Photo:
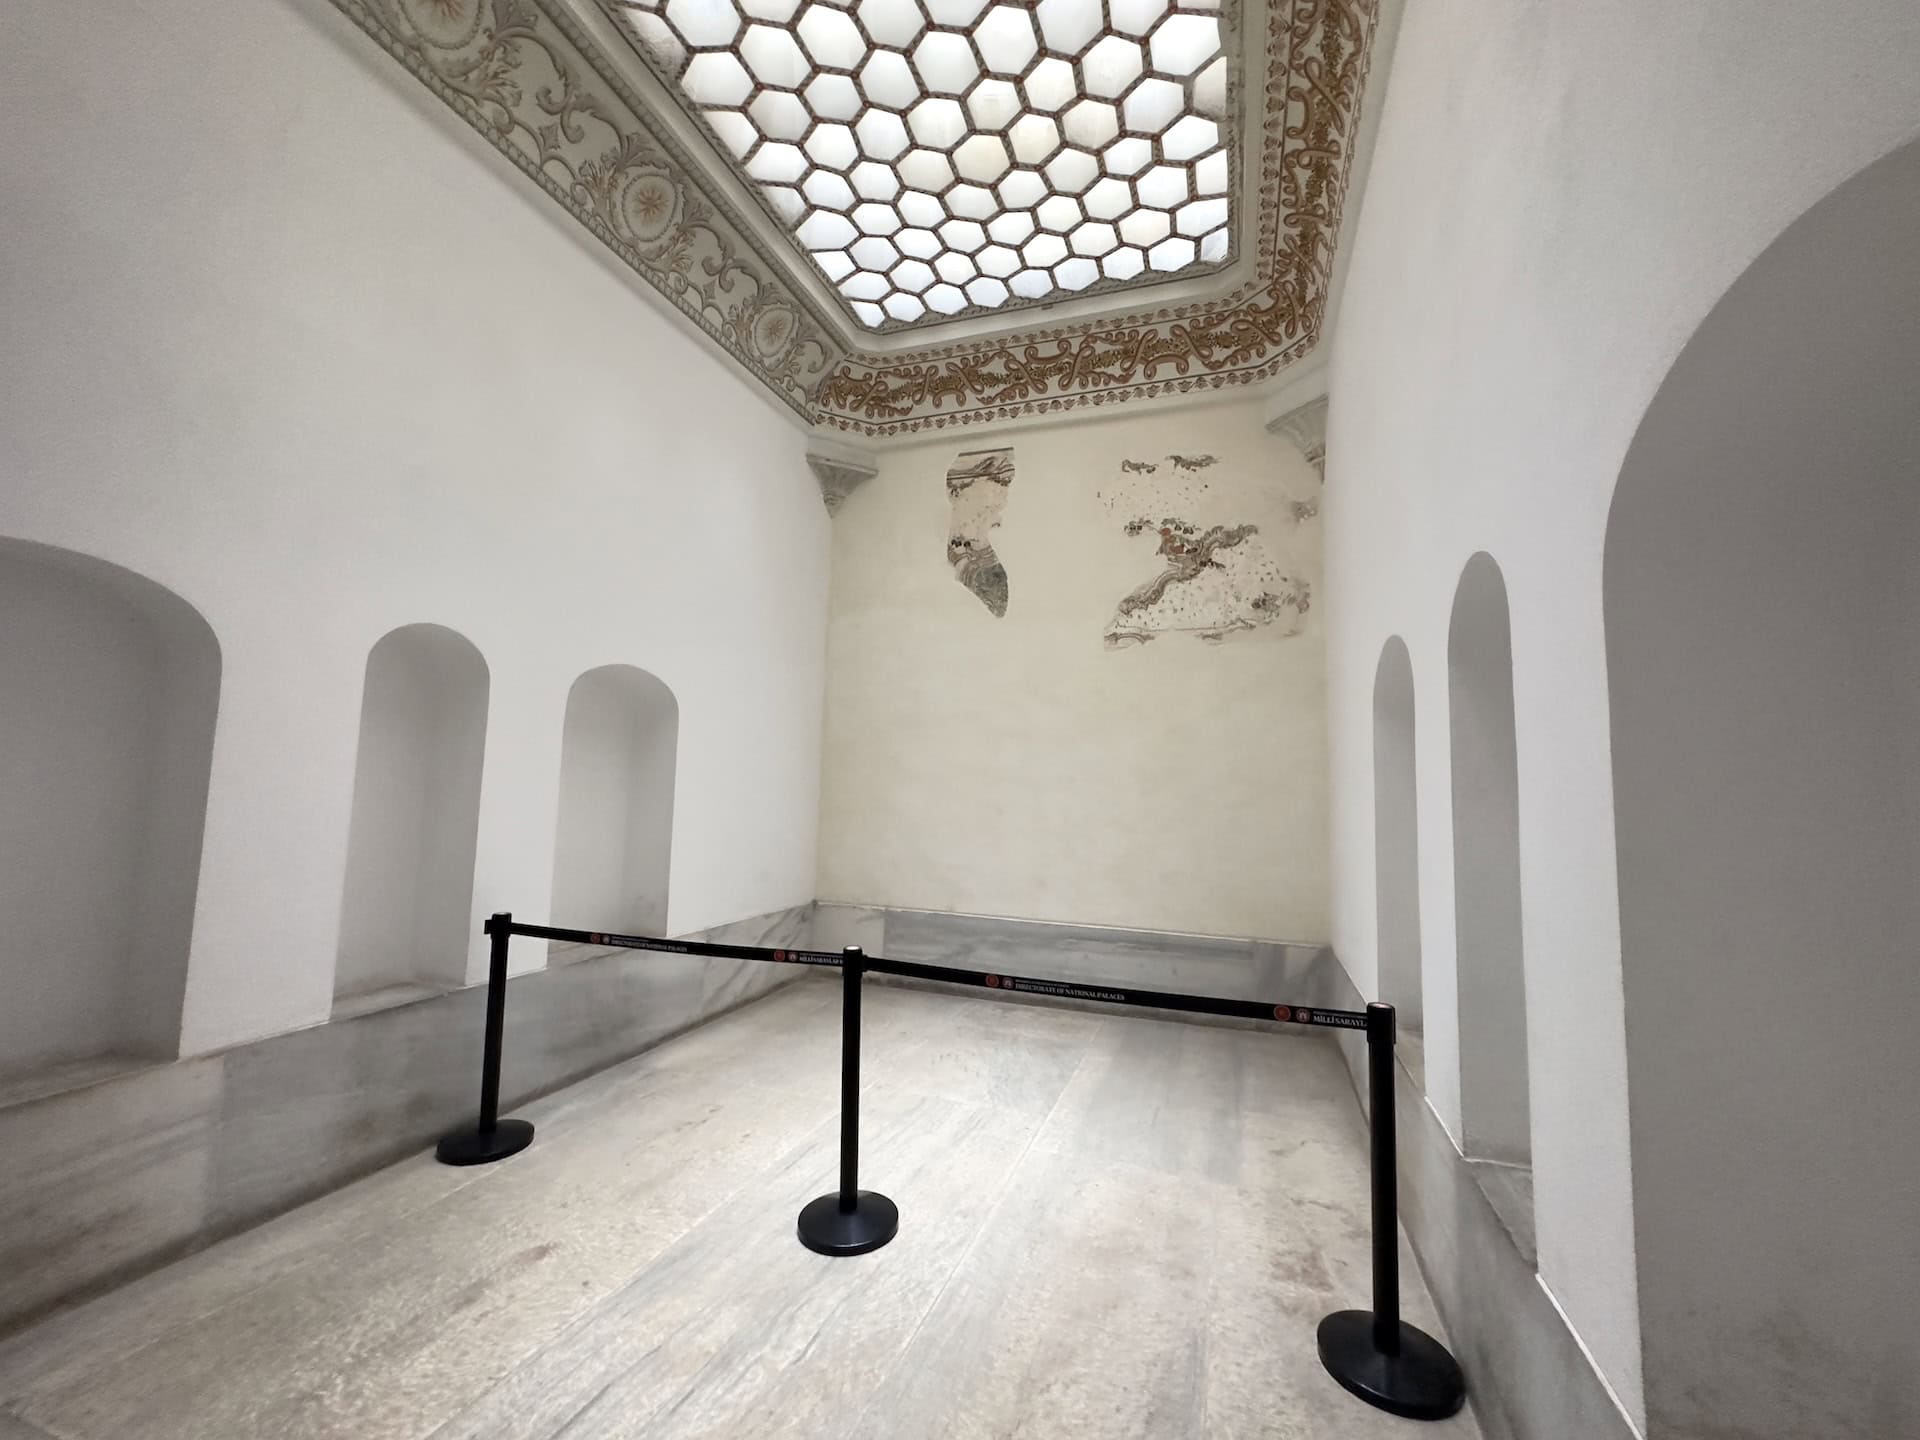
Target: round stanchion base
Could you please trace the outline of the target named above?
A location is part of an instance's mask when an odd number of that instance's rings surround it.
[[[1465,1400],[1466,1386],[1459,1364],[1439,1341],[1404,1321],[1400,1327],[1400,1354],[1387,1355],[1375,1347],[1373,1314],[1367,1311],[1349,1310],[1327,1315],[1318,1326],[1318,1352],[1325,1368],[1347,1391],[1374,1406],[1401,1417],[1418,1420],[1441,1420],[1456,1414]]]
[[[848,1211],[842,1210],[838,1193],[824,1195],[808,1203],[798,1215],[798,1235],[802,1244],[821,1255],[850,1256],[871,1252],[887,1244],[897,1233],[899,1218],[898,1206],[886,1196],[865,1190],[857,1192],[855,1209]]]
[[[456,1132],[441,1139],[436,1148],[437,1158],[443,1163],[456,1166],[468,1166],[492,1162],[515,1154],[527,1148],[533,1139],[534,1127],[531,1122],[515,1119],[499,1120],[493,1131],[476,1130]]]

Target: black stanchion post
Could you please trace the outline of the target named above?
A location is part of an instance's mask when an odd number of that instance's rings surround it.
[[[802,1208],[798,1221],[800,1243],[819,1253],[832,1256],[857,1255],[881,1248],[895,1236],[898,1226],[898,1208],[887,1196],[858,1189],[861,985],[866,963],[862,948],[850,945],[843,953],[843,1040],[840,1181],[838,1192],[818,1197]]]
[[[1465,1400],[1465,1380],[1455,1358],[1438,1341],[1400,1318],[1397,1194],[1397,1141],[1395,1095],[1395,1014],[1393,1006],[1375,1002],[1366,1007],[1370,1107],[1374,1300],[1372,1312],[1352,1310],[1327,1315],[1318,1326],[1318,1352],[1327,1371],[1348,1391],[1377,1407],[1408,1419],[1444,1420],[1458,1411]]]
[[[463,1166],[485,1163],[510,1156],[528,1147],[535,1131],[531,1122],[514,1119],[500,1120],[498,1115],[509,941],[513,932],[511,913],[496,913],[485,923],[484,931],[492,938],[484,1036],[481,1102],[477,1128],[453,1132],[440,1140],[435,1153],[443,1163]]]

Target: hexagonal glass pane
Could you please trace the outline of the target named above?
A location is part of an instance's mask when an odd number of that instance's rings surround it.
[[[739,16],[730,0],[668,0],[665,14],[668,22],[687,45],[695,47],[728,45],[739,31]]]
[[[807,198],[815,205],[834,210],[846,210],[854,203],[855,197],[851,188],[843,177],[829,170],[815,169],[806,178],[801,187]]]
[[[962,95],[979,74],[971,46],[965,37],[951,32],[941,31],[928,34],[919,41],[912,52],[913,62],[924,89],[931,93],[954,96]]]
[[[1089,44],[1100,31],[1103,17],[1099,0],[1039,0],[1036,13],[1047,48],[1056,53],[1069,56],[1076,55]]]
[[[850,179],[855,190],[864,198],[882,201],[892,200],[899,192],[899,180],[891,167],[874,161],[863,161],[854,167],[850,173]]]
[[[783,142],[765,142],[757,149],[746,163],[746,170],[758,180],[789,183],[799,180],[810,168],[804,153],[795,145]]]
[[[1150,51],[1154,70],[1165,74],[1183,76],[1193,73],[1220,51],[1219,23],[1217,17],[1188,13],[1179,13],[1169,17],[1154,30],[1150,40]]]
[[[818,75],[808,83],[802,97],[815,114],[825,119],[851,121],[859,116],[863,103],[856,84],[851,77],[838,75]]]
[[[1119,246],[1119,239],[1112,225],[1101,222],[1090,221],[1074,230],[1068,237],[1071,249],[1078,255],[1099,257]]]
[[[997,306],[1005,302],[1008,292],[1004,283],[991,277],[982,277],[970,283],[967,287],[967,295],[978,305],[989,307]]]
[[[876,51],[864,63],[859,73],[861,89],[872,103],[902,111],[916,102],[920,95],[920,90],[905,56],[891,51]]]
[[[1129,130],[1156,134],[1172,122],[1184,107],[1184,93],[1179,83],[1159,78],[1148,78],[1140,83],[1124,100],[1123,105],[1126,126]]]
[[[832,280],[836,282],[846,279],[855,271],[856,267],[850,256],[839,250],[816,252],[815,258],[823,272]]]
[[[818,164],[841,170],[849,169],[859,158],[857,142],[851,129],[840,123],[817,124],[804,141],[803,147],[811,158]]]
[[[1136,137],[1124,137],[1107,148],[1102,157],[1104,168],[1111,174],[1124,177],[1136,175],[1152,163],[1153,151],[1150,142]]]
[[[1070,197],[1052,194],[1035,209],[1036,221],[1047,230],[1063,234],[1077,226],[1085,218],[1078,203]]]
[[[1134,211],[1120,219],[1118,228],[1122,238],[1130,244],[1144,248],[1152,246],[1172,233],[1172,218],[1166,212],[1142,209]]]
[[[808,214],[795,233],[808,249],[825,250],[839,250],[854,241],[857,232],[844,215],[817,209]]]
[[[1205,156],[1194,167],[1195,186],[1197,193],[1204,195],[1223,195],[1227,192],[1229,180],[1228,158],[1224,149]]]
[[[1072,65],[1059,57],[1049,56],[1038,63],[1022,82],[1022,89],[1029,105],[1036,110],[1048,113],[1057,112],[1076,98],[1078,93]]]
[[[1046,115],[1027,114],[1020,117],[1009,129],[1008,136],[1016,159],[1023,164],[1038,165],[1052,156],[1060,147],[1061,139],[1057,123]]]
[[[1021,103],[1017,88],[1011,81],[988,77],[975,84],[966,97],[965,107],[974,128],[981,131],[1003,131],[1020,113]]]
[[[1018,170],[1005,177],[996,188],[1001,204],[1011,210],[1019,210],[1029,208],[1047,195],[1048,189],[1044,178],[1034,171]]]
[[[1196,247],[1192,240],[1183,237],[1175,236],[1161,242],[1148,252],[1148,262],[1156,271],[1169,272],[1183,268],[1194,262]]]
[[[1096,43],[1082,60],[1081,67],[1087,93],[1100,98],[1117,99],[1140,77],[1144,70],[1141,48],[1136,42],[1120,36],[1109,35]]]
[[[1186,115],[1174,122],[1161,137],[1162,153],[1167,160],[1186,161],[1215,149],[1220,140],[1219,128],[1213,121],[1197,115]]]
[[[910,190],[900,195],[896,204],[900,212],[910,225],[929,229],[938,225],[946,218],[947,212],[939,199],[932,195],[916,190]]]
[[[904,152],[908,147],[908,136],[904,122],[898,115],[882,110],[867,110],[856,123],[855,132],[863,153],[875,160],[890,160]]]
[[[850,254],[863,268],[883,272],[891,268],[900,258],[896,248],[887,239],[876,236],[863,236],[848,247]]]
[[[991,191],[977,185],[963,182],[955,185],[943,197],[948,209],[955,215],[980,220],[989,219],[997,210],[997,204]]]
[[[1113,28],[1125,34],[1143,37],[1167,10],[1167,0],[1108,0],[1108,11]]]
[[[1066,149],[1046,165],[1044,172],[1049,183],[1058,191],[1069,194],[1077,194],[1091,186],[1099,173],[1099,163],[1093,155],[1082,150]]]
[[[882,325],[886,319],[885,312],[878,306],[868,301],[854,300],[851,307],[857,317],[867,326],[876,328]]]
[[[710,109],[703,112],[706,120],[727,148],[738,158],[742,158],[760,138],[760,132],[745,113],[735,110]]]
[[[918,319],[926,313],[926,307],[918,297],[900,292],[896,292],[885,301],[883,307],[888,315],[897,321],[908,322]]]
[[[1008,172],[1010,161],[1005,144],[997,135],[974,134],[961,143],[954,151],[954,165],[958,173],[966,179],[983,184],[993,184]]]
[[[1065,258],[1068,252],[1067,244],[1060,235],[1044,233],[1034,237],[1021,247],[1021,252],[1028,264],[1040,268],[1047,268]]]
[[[1193,103],[1200,112],[1214,119],[1224,118],[1226,109],[1227,62],[1223,56],[1208,64],[1193,83]]]
[[[964,254],[950,251],[940,256],[934,263],[934,267],[942,279],[954,285],[963,285],[977,274],[977,269],[970,257]]]
[[[1115,138],[1120,133],[1118,110],[1112,104],[1099,100],[1087,99],[1076,102],[1063,113],[1061,121],[1065,135],[1073,143],[1089,150],[1097,150]]]
[[[995,242],[1011,245],[1018,245],[1029,239],[1036,229],[1036,223],[1032,215],[1022,210],[1008,210],[994,217],[986,226],[989,234]]]
[[[986,6],[987,0],[926,0],[927,9],[935,24],[958,27],[970,25]]]
[[[897,173],[906,187],[932,192],[942,191],[955,179],[953,167],[947,156],[939,151],[916,148],[896,162]]]
[[[899,230],[891,237],[895,245],[905,255],[923,259],[931,259],[941,254],[944,248],[936,235],[928,229],[915,226]]]
[[[857,299],[879,300],[891,291],[892,287],[889,281],[882,275],[867,271],[861,271],[847,279],[840,286],[842,293]]]
[[[1142,273],[1146,266],[1145,255],[1138,249],[1128,246],[1116,250],[1107,255],[1101,262],[1102,273],[1109,279],[1116,280],[1132,279]]]
[[[923,291],[935,283],[936,277],[933,269],[924,261],[917,259],[905,259],[891,271],[889,277],[900,289],[915,293]]]
[[[1069,290],[1083,289],[1098,279],[1100,274],[1097,261],[1083,256],[1075,256],[1054,267],[1053,273],[1057,283]]]
[[[858,66],[868,47],[858,28],[846,12],[826,4],[810,4],[799,20],[797,30],[800,42],[815,63],[827,67],[850,70]]]
[[[1175,214],[1176,229],[1182,235],[1198,237],[1226,223],[1227,215],[1227,201],[1219,198],[1195,200],[1181,207]]]
[[[725,52],[694,55],[680,81],[685,94],[700,104],[729,106],[742,104],[753,90],[751,77],[735,57]]]
[[[947,284],[938,284],[928,290],[922,297],[929,308],[936,312],[951,315],[965,309],[968,303],[963,292],[953,285]]]
[[[791,224],[797,225],[807,213],[809,207],[799,191],[789,186],[781,184],[770,184],[764,187],[764,192],[776,212]]]
[[[906,47],[919,35],[924,25],[924,18],[915,0],[861,0],[854,14],[876,44]]]
[[[916,141],[921,145],[944,150],[956,144],[967,132],[965,115],[957,101],[949,98],[937,97],[924,100],[915,105],[908,117],[908,125]]]
[[[1230,250],[1230,231],[1223,227],[1208,234],[1201,239],[1199,250],[1201,260],[1209,262],[1225,259]]]
[[[865,234],[871,236],[887,236],[901,228],[902,219],[892,205],[869,201],[857,205],[851,213],[852,222]]]
[[[1021,268],[1022,262],[1020,254],[1010,247],[995,245],[983,249],[975,258],[983,274],[1004,278],[1011,275]]]
[[[754,97],[747,112],[759,129],[769,138],[783,140],[799,140],[813,123],[810,114],[796,95],[785,91],[766,90]]]
[[[1007,283],[1014,294],[1026,299],[1037,299],[1049,293],[1054,287],[1050,273],[1044,270],[1025,269],[1012,276]]]
[[[1136,191],[1142,204],[1165,209],[1179,204],[1188,197],[1188,176],[1184,168],[1162,165],[1149,170],[1135,182]]]
[[[1038,46],[1030,13],[1021,6],[1002,4],[988,11],[975,28],[974,38],[987,69],[994,74],[1013,76],[1022,73],[1037,52]]]
[[[977,251],[987,243],[984,230],[977,222],[966,220],[951,220],[942,225],[938,232],[942,240],[953,250],[963,252]]]
[[[765,85],[796,88],[808,79],[812,68],[791,31],[764,24],[750,25],[739,44],[739,54],[755,77]]]
[[[1111,177],[1097,181],[1082,197],[1082,203],[1088,215],[1100,220],[1114,220],[1132,208],[1134,201],[1130,186],[1124,181]]]

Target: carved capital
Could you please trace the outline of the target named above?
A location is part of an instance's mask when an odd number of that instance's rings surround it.
[[[860,485],[877,474],[877,464],[867,456],[844,450],[826,451],[815,449],[809,451],[806,458],[820,488],[823,501],[829,514],[835,514],[843,501]]]
[[[1322,394],[1269,420],[1266,427],[1270,433],[1283,437],[1296,446],[1324,481],[1325,473],[1326,427],[1328,399]]]

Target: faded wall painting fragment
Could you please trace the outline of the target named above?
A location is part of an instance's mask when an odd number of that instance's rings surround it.
[[[1129,537],[1152,541],[1158,570],[1120,599],[1103,640],[1108,649],[1148,643],[1161,634],[1186,633],[1211,643],[1281,622],[1281,636],[1299,634],[1311,604],[1310,584],[1277,557],[1257,526],[1234,514],[1233,484],[1212,484],[1205,475],[1221,462],[1211,455],[1170,455],[1159,461],[1123,460],[1113,481],[1098,493],[1102,504]],[[1317,516],[1317,505],[1289,504],[1286,515],[1297,525]]]
[[[950,507],[946,556],[958,580],[998,618],[1006,614],[1009,598],[1008,576],[992,545],[991,532],[999,526],[1014,474],[1013,451],[1009,448],[960,453],[946,474]]]

